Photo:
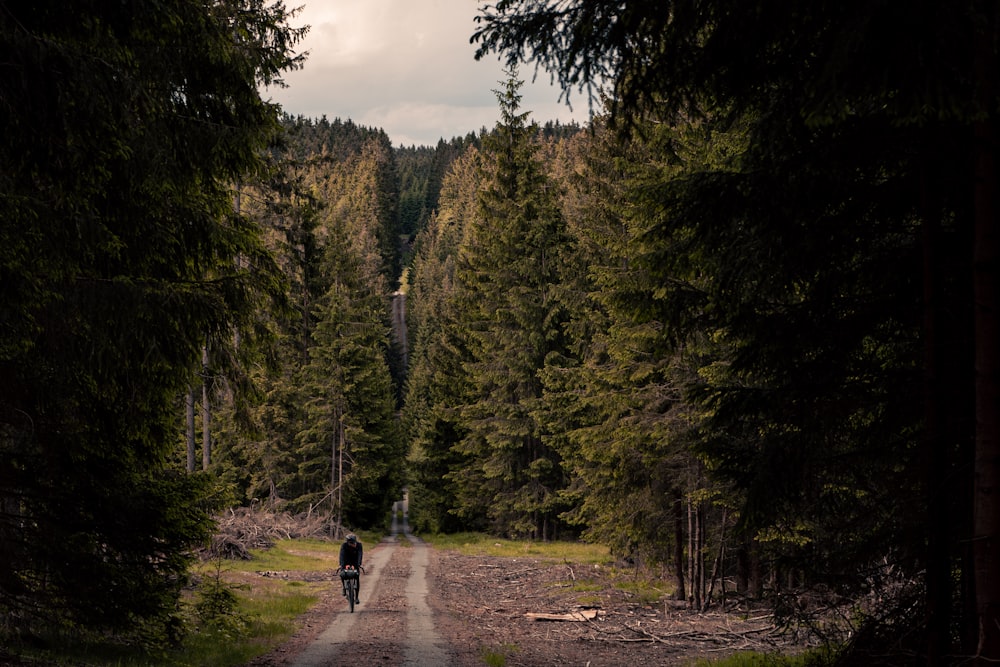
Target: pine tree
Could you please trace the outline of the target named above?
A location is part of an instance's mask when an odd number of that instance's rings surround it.
[[[326,290],[329,280],[321,274],[321,246],[317,231],[322,203],[309,193],[306,175],[312,167],[310,157],[301,162],[292,157],[294,147],[279,148],[280,143],[272,148],[270,169],[252,186],[243,186],[242,209],[263,229],[265,242],[285,278],[287,298],[280,308],[262,308],[257,320],[272,332],[273,340],[267,357],[240,365],[248,370],[245,383],[235,391],[224,392],[214,421],[212,438],[216,445],[212,471],[225,484],[232,503],[239,505],[262,502],[269,507],[281,506],[283,496],[294,492],[285,482],[295,474],[296,466],[290,444],[305,425],[301,369],[307,361],[315,327],[314,308]],[[285,140],[290,131],[286,123]]]
[[[3,286],[5,314],[0,325],[0,489],[0,626],[13,632],[60,632],[158,644],[180,631],[175,614],[192,552],[210,530],[207,480],[170,463],[180,408],[206,337],[224,341],[253,328],[257,309],[280,294],[276,271],[255,226],[233,210],[233,187],[259,168],[261,152],[277,127],[277,109],[260,98],[257,85],[270,84],[299,61],[290,52],[302,32],[288,29],[285,7],[254,2],[138,2],[116,7],[43,2],[5,7],[0,20],[5,66],[0,85],[3,124],[9,134],[0,151],[0,282]]]
[[[323,247],[317,270],[328,286],[316,303],[312,314],[316,324],[310,336],[307,361],[300,369],[305,422],[296,437],[295,505],[303,508],[318,503],[330,494],[334,471],[334,447],[344,447],[346,464],[340,492],[342,517],[356,526],[377,524],[385,508],[398,496],[401,480],[397,462],[403,455],[395,414],[396,393],[390,372],[389,283],[394,259],[387,261],[386,232],[395,221],[394,187],[385,184],[395,179],[394,165],[383,135],[364,140],[357,152],[312,174],[318,198],[326,202],[316,233]]]
[[[275,171],[247,197],[247,207],[267,231],[267,242],[287,278],[293,310],[263,311],[260,318],[278,333],[274,369],[259,368],[254,377],[261,394],[244,425],[225,412],[217,430],[222,457],[214,469],[230,486],[236,502],[268,501],[281,508],[302,509],[324,508],[357,525],[373,525],[401,484],[395,460],[402,455],[394,411],[396,391],[392,376],[384,378],[384,371],[396,363],[388,338],[388,299],[393,250],[388,251],[386,240],[395,222],[393,162],[384,133],[341,122],[286,120],[283,141],[271,147]],[[339,454],[344,441],[354,449],[346,454],[345,483],[331,505],[331,485],[340,486]],[[393,400],[386,404],[384,392],[388,389]]]
[[[460,450],[475,462],[454,475],[462,490],[461,511],[480,512],[485,498],[494,530],[549,539],[557,528],[560,505],[558,492],[564,483],[559,457],[548,444],[538,416],[542,389],[539,373],[551,356],[561,354],[564,341],[560,326],[565,314],[553,288],[560,280],[566,236],[555,190],[535,156],[532,140],[536,128],[519,109],[521,83],[514,72],[510,72],[504,90],[497,92],[502,117],[494,132],[484,139],[484,168],[476,218],[466,225],[456,271],[462,320],[468,329],[469,359],[465,367],[472,384],[472,402],[464,407],[462,417],[467,430]]]
[[[317,310],[318,323],[308,365],[303,371],[308,426],[300,433],[298,449],[300,492],[296,499],[297,506],[315,506],[332,493],[344,504],[334,509],[353,525],[375,525],[393,500],[399,497],[401,482],[397,464],[403,453],[395,421],[395,395],[386,358],[388,335],[380,295],[368,295],[349,279],[335,281]],[[344,261],[344,269],[350,268],[350,261]],[[346,462],[341,467],[340,454]],[[331,483],[343,486],[336,490]]]
[[[976,614],[963,619],[965,652],[985,662],[1000,658],[999,580],[990,553],[1000,536],[996,494],[997,460],[997,264],[996,163],[998,16],[996,3],[940,1],[915,6],[844,3],[788,10],[777,3],[634,3],[590,2],[546,3],[523,0],[485,8],[479,57],[494,49],[506,50],[510,63],[531,57],[551,69],[565,86],[603,83],[611,89],[613,116],[628,123],[655,109],[659,121],[693,116],[701,103],[749,123],[750,146],[731,174],[721,170],[688,180],[676,218],[690,217],[715,274],[712,315],[725,312],[735,365],[722,385],[709,390],[716,415],[730,426],[715,433],[720,450],[735,454],[728,461],[744,489],[777,491],[782,503],[756,503],[756,510],[818,509],[817,525],[837,515],[845,502],[864,527],[843,536],[848,526],[831,521],[828,546],[876,544],[858,536],[872,530],[893,553],[924,559],[927,642],[920,650],[928,664],[938,664],[949,651],[953,591],[973,590],[953,583],[956,570],[975,583]],[[961,476],[969,467],[969,416],[976,413],[975,476]],[[909,512],[903,526],[893,519],[905,507],[922,509],[922,517]],[[864,511],[872,487],[887,504],[872,501],[873,512]],[[962,553],[966,539],[977,557],[974,569]],[[759,461],[750,475],[737,461]],[[818,470],[828,477],[814,486],[808,482]],[[928,546],[922,556],[912,553],[914,543]]]
[[[468,400],[468,380],[462,366],[467,356],[463,324],[459,316],[456,294],[455,260],[466,225],[475,215],[479,176],[480,152],[472,147],[453,163],[442,184],[439,209],[416,239],[408,301],[410,305],[407,323],[410,335],[411,351],[404,413],[410,445],[408,464],[410,476],[410,521],[415,528],[443,532],[483,527],[482,513],[472,513],[461,519],[451,510],[457,506],[458,488],[447,473],[463,468],[468,459],[455,450],[466,432],[458,408]]]
[[[686,582],[691,563],[701,565],[699,554],[718,551],[718,544],[697,543],[704,538],[715,539],[710,530],[685,537],[687,521],[681,513],[684,503],[710,526],[722,521],[709,518],[722,487],[705,476],[690,447],[689,432],[704,414],[685,400],[685,388],[696,379],[698,367],[713,352],[699,331],[687,337],[669,326],[660,310],[664,289],[642,260],[650,243],[649,230],[661,212],[643,203],[642,190],[649,178],[673,178],[681,172],[681,141],[670,142],[671,151],[652,137],[668,130],[651,126],[645,139],[625,143],[600,123],[592,133],[577,138],[561,156],[571,161],[563,205],[575,248],[561,287],[572,318],[566,326],[572,337],[571,354],[561,366],[549,365],[544,372],[546,416],[572,482],[564,497],[573,501],[567,518],[584,529],[584,537],[610,545],[616,554],[647,564],[671,563],[677,579],[677,595],[700,602],[704,582]],[[674,282],[693,285],[695,275],[673,275]]]

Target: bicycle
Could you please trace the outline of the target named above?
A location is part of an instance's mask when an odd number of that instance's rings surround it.
[[[353,613],[358,597],[359,578],[360,572],[352,566],[349,565],[339,571],[340,576],[349,605],[350,612]],[[361,572],[366,573],[363,567],[358,566]]]

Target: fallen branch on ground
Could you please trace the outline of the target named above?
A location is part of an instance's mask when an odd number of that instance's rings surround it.
[[[533,621],[554,621],[583,622],[596,619],[599,613],[598,610],[586,610],[561,614],[526,612],[525,617]]]

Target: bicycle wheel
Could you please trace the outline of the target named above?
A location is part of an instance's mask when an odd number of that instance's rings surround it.
[[[348,600],[349,604],[350,612],[353,613],[357,596],[357,579],[351,578],[348,582]]]

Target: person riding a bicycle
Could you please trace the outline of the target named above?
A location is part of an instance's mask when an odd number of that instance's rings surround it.
[[[343,594],[347,596],[346,584],[344,581],[345,573],[350,567],[359,573],[363,570],[362,566],[363,558],[363,546],[355,534],[351,533],[346,536],[345,542],[341,546],[339,557],[339,565],[338,572],[341,578],[343,589]],[[355,575],[358,579],[357,587],[358,595],[360,594],[360,575]]]

